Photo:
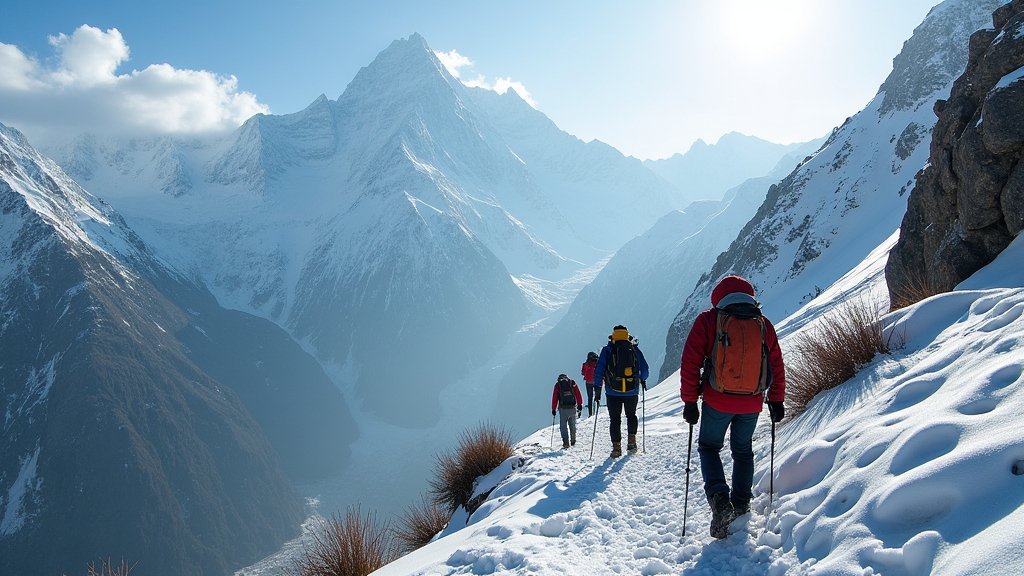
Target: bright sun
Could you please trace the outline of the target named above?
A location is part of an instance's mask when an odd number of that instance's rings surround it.
[[[806,32],[807,25],[820,3],[813,0],[717,0],[718,8],[722,11],[723,35],[727,37],[740,55],[756,58],[773,56],[795,45],[799,44]]]

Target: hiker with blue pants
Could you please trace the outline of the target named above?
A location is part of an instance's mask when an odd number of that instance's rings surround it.
[[[772,422],[779,422],[784,418],[785,374],[782,355],[775,330],[770,321],[761,315],[753,286],[741,276],[729,275],[719,281],[711,295],[712,307],[697,316],[686,340],[681,359],[681,398],[684,403],[683,419],[692,426],[700,422],[698,448],[705,492],[712,511],[711,535],[720,539],[728,536],[728,524],[737,517],[749,512],[754,470],[752,438],[763,404],[767,401]],[[730,490],[720,455],[727,431],[730,431],[730,448],[733,459],[732,486]],[[719,391],[725,386],[750,386],[750,389]],[[703,397],[703,419],[696,402]],[[741,319],[733,325],[726,324],[730,317]],[[744,326],[749,326],[752,332],[745,332]],[[723,368],[728,363],[730,370]]]

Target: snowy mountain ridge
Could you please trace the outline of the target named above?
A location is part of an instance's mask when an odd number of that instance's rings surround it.
[[[659,371],[663,378],[676,369],[690,319],[706,307],[714,283],[726,273],[737,273],[753,281],[768,318],[784,318],[809,301],[868,256],[865,251],[879,245],[899,227],[915,174],[928,160],[928,135],[936,120],[930,104],[947,96],[955,78],[962,73],[966,64],[968,38],[974,30],[991,26],[991,14],[1001,3],[995,0],[948,0],[931,11],[894,60],[894,69],[874,99],[837,129],[814,158],[796,170],[771,192],[752,220],[740,232],[736,240],[702,278],[674,320],[666,344],[666,362]],[[900,64],[922,54],[928,54],[928,66]],[[932,90],[924,100],[919,89],[905,88],[919,82]]]
[[[67,573],[79,569],[101,549],[128,548],[156,574],[220,571],[258,559],[292,535],[303,510],[282,471],[282,462],[298,477],[315,467],[337,467],[345,446],[317,454],[322,463],[310,465],[294,437],[309,441],[309,431],[339,434],[346,426],[326,425],[307,398],[337,416],[345,407],[323,376],[318,385],[287,382],[285,394],[276,395],[282,382],[265,371],[255,375],[263,385],[254,391],[236,378],[210,373],[241,373],[259,360],[257,351],[222,334],[224,330],[246,331],[255,339],[268,344],[278,335],[268,323],[217,308],[210,296],[158,261],[115,211],[85,191],[52,162],[36,152],[20,133],[0,124],[0,318],[0,405],[4,432],[0,440],[0,549],[7,568],[19,572]],[[261,407],[271,402],[277,414],[299,408],[309,417],[292,431],[274,430]],[[310,369],[308,357],[289,356],[287,345],[276,342],[275,365],[295,373]],[[202,334],[204,349],[220,349],[224,356],[214,361],[195,351],[193,334]],[[174,542],[172,546],[150,547],[153,542]]]

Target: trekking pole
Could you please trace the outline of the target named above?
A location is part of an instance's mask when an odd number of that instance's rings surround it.
[[[643,453],[646,454],[646,445],[645,441],[646,437],[645,431],[646,425],[645,398],[646,387],[646,383],[642,380],[642,441]]]
[[[550,439],[550,449],[553,450],[554,448],[554,443],[553,441],[555,425],[555,416],[553,413],[552,419],[552,423]]]
[[[592,435],[592,442],[590,454],[589,459],[593,458],[594,447],[595,443],[597,427],[597,420],[598,418],[600,405],[599,400],[595,401],[594,424],[594,431]]]
[[[774,467],[775,436],[775,423],[774,418],[771,423],[771,437],[770,460],[770,483],[768,510],[766,514],[766,525],[771,510],[773,495]]]
[[[686,475],[684,503],[684,517],[682,535],[685,539],[686,529],[686,524],[687,518],[686,518],[688,503],[690,472],[691,453],[692,445],[692,438],[693,424],[689,424],[688,448],[687,452]]]

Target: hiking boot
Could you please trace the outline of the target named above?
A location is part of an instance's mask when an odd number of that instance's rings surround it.
[[[564,449],[568,449],[570,447],[570,443],[568,442],[563,442],[562,448]]]
[[[573,446],[574,446],[576,442],[575,438],[574,438],[570,440],[570,445]]]
[[[716,538],[723,539],[728,536],[728,527],[733,517],[733,508],[727,493],[715,493],[708,498],[712,513],[712,518],[710,526],[710,535]]]
[[[732,503],[733,511],[732,515],[733,519],[737,518],[746,514],[750,512],[750,501],[748,500],[736,501],[738,500],[733,500]]]
[[[638,449],[636,439],[636,434],[629,434],[627,444],[627,451],[631,453],[635,453]]]
[[[612,450],[609,457],[616,458],[622,455],[621,442],[612,442]]]

